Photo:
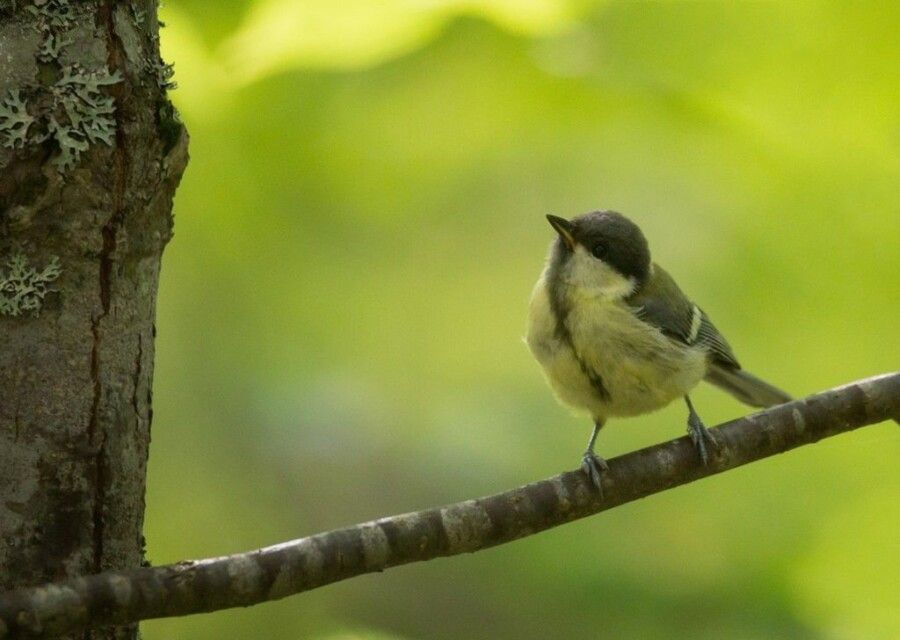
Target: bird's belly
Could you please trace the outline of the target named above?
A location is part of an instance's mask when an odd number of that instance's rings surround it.
[[[701,359],[697,361],[688,354],[674,357],[668,356],[662,359],[634,358],[622,355],[620,351],[612,350],[605,355],[599,354],[596,367],[605,381],[609,390],[609,398],[606,416],[634,416],[660,409],[674,400],[687,394],[702,378],[705,372],[705,364]]]
[[[620,303],[602,300],[583,300],[573,306],[566,320],[570,342],[557,335],[555,322],[543,282],[539,281],[531,300],[530,323],[526,340],[532,353],[542,366],[548,382],[561,402],[601,420],[611,416],[632,416],[656,410],[689,392],[706,375],[706,352],[673,342],[658,330],[635,317],[632,310]],[[584,370],[593,372],[595,380],[601,381],[606,393],[601,393]]]
[[[595,302],[578,305],[578,311],[571,313],[568,322],[573,344],[587,366],[603,379],[609,395],[606,405],[606,416],[633,416],[658,409],[689,392],[705,376],[707,364],[705,351],[677,343],[664,335],[658,329],[636,318],[632,310],[621,304],[601,300]]]
[[[574,409],[584,411],[596,418],[608,416],[608,398],[600,393],[597,388],[586,374],[571,348],[567,344],[560,342],[552,354],[538,359],[542,366],[546,377],[557,398],[564,404]]]

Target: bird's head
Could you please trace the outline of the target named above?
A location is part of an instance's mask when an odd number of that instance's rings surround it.
[[[547,219],[558,235],[551,253],[551,265],[562,282],[570,286],[611,298],[624,298],[640,288],[650,275],[651,261],[648,244],[639,227],[621,214],[611,211],[596,211],[569,220],[553,215],[547,215]]]

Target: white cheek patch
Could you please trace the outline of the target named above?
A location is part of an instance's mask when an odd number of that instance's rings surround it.
[[[598,296],[615,300],[625,298],[634,292],[637,284],[634,278],[627,278],[607,264],[591,255],[579,244],[575,250],[570,261],[568,279],[570,284],[587,295]]]

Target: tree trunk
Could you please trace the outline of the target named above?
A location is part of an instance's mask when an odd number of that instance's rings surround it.
[[[142,563],[145,474],[150,436],[155,304],[161,255],[172,231],[171,201],[187,160],[187,136],[166,96],[171,70],[159,57],[156,1],[0,0],[0,590],[116,568],[136,567]],[[137,626],[90,632],[82,638],[135,638]]]

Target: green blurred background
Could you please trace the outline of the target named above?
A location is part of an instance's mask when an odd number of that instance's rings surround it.
[[[577,466],[590,426],[556,404],[522,341],[527,301],[552,236],[543,214],[573,215],[602,207],[621,210],[642,225],[656,256],[726,332],[745,367],[800,395],[898,367],[900,296],[900,10],[897,3],[612,3],[584,0],[177,0],[164,8],[163,54],[176,64],[179,89],[172,95],[192,135],[192,161],[176,200],[176,236],[165,255],[159,305],[154,427],[146,530],[153,563],[235,552],[377,517],[491,493]],[[490,551],[390,570],[264,606],[144,624],[147,640],[246,638],[378,639],[541,638],[900,638],[899,430],[884,423]],[[599,447],[607,457],[684,434],[685,411],[678,403],[657,414],[611,423]],[[723,393],[703,385],[694,400],[709,425],[748,411]]]

